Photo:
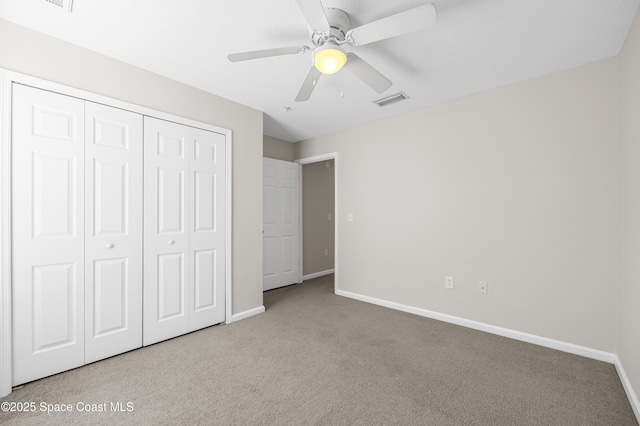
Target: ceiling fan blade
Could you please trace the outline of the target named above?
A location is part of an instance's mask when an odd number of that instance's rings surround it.
[[[388,89],[392,84],[392,82],[368,63],[352,52],[347,54],[348,59],[345,68],[351,72],[366,84],[378,93],[381,93]]]
[[[304,46],[293,46],[291,47],[278,48],[237,53],[229,54],[228,57],[229,61],[234,62],[256,59],[269,57],[304,53],[308,51],[310,47]]]
[[[437,23],[437,13],[434,4],[427,4],[369,23],[353,29],[347,32],[346,37],[353,45],[358,46],[402,35],[431,27]]]
[[[328,33],[330,30],[330,26],[325,13],[324,8],[320,0],[296,0],[297,3],[312,30],[319,33]]]
[[[295,99],[296,103],[297,102],[307,101],[310,97],[321,75],[320,71],[318,71],[313,65],[307,75]]]

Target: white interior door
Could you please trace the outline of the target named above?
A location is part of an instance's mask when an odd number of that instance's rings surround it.
[[[21,85],[13,84],[12,144],[13,271],[13,384],[16,385],[82,365],[84,359],[84,101]]]
[[[292,284],[300,281],[298,208],[299,184],[299,164],[268,158],[263,158],[263,290],[267,290]]]
[[[144,301],[143,344],[147,345],[188,332],[187,298],[189,254],[188,239],[190,194],[187,189],[189,155],[188,151],[188,127],[157,119],[144,117],[144,177],[145,181],[144,208],[145,213],[144,236]]]
[[[144,289],[144,320],[143,343],[147,345],[225,321],[226,229],[225,135],[223,135],[145,116],[144,155],[145,192],[144,201],[145,218]]]
[[[86,202],[85,227],[85,364],[137,348],[142,346],[142,173],[143,117],[139,114],[90,102],[85,102],[85,198]]]
[[[188,306],[190,318],[190,331],[205,327],[225,321],[226,249],[226,158],[225,135],[199,129],[189,128],[190,151],[193,155],[190,164],[190,179],[189,186],[193,195],[191,209],[192,213],[191,230],[189,241],[190,269],[193,292],[189,292]]]
[[[227,133],[198,129],[44,90],[13,84],[12,89],[12,301],[11,384],[17,385],[165,339],[224,321],[226,312],[227,216]]]

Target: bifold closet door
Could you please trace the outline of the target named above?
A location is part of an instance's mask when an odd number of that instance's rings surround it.
[[[225,160],[225,136],[219,134],[145,116],[144,176],[145,182],[144,209],[145,213],[144,238],[144,346],[224,321],[225,317],[225,222]]]
[[[85,106],[85,197],[86,203],[85,226],[85,364],[131,350],[142,346],[142,227],[143,187],[142,183],[143,115],[86,101]]]
[[[14,84],[12,112],[13,304],[13,384],[18,385],[142,346],[142,115],[30,87]]]
[[[190,276],[192,292],[190,298],[190,331],[220,323],[225,321],[226,245],[226,194],[226,175],[225,166],[226,158],[225,135],[194,128],[190,128],[189,137],[193,156],[190,165],[190,173],[189,184],[193,195],[191,200],[192,212],[189,245],[189,252],[191,260]]]
[[[12,140],[13,292],[13,384],[17,385],[84,364],[84,174],[84,101],[20,85],[13,84]]]
[[[145,191],[144,196],[145,221],[144,226],[144,315],[143,344],[147,345],[188,332],[188,319],[186,311],[188,251],[187,219],[190,214],[187,189],[188,159],[187,152],[188,128],[177,124],[145,117],[144,154]]]

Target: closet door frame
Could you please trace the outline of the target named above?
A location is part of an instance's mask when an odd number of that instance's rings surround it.
[[[225,191],[226,216],[225,231],[226,236],[225,289],[225,323],[232,323],[232,131],[224,128],[155,110],[38,78],[0,68],[0,398],[11,393],[12,381],[12,295],[11,220],[11,150],[12,84],[21,84],[129,111],[136,113],[218,133],[225,135],[226,186]]]

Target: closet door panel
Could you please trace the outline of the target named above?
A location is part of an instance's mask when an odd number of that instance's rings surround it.
[[[190,325],[192,330],[198,329],[225,321],[225,250],[225,224],[226,220],[225,195],[226,182],[225,167],[225,136],[217,133],[191,128],[188,152],[192,153],[192,160],[190,164],[191,176],[190,188],[192,188],[192,216],[190,234],[190,272],[193,284],[193,297],[188,301],[191,310]]]
[[[188,189],[189,156],[188,151],[189,127],[149,117],[144,117],[144,176],[145,182],[144,205],[145,216],[144,231],[144,320],[143,343],[147,345],[189,332],[188,300],[191,296],[189,269],[190,262],[188,233],[190,212],[190,195]]]
[[[13,279],[13,386],[79,366],[84,363],[84,140],[83,101],[73,98],[25,86],[13,84],[12,142]]]
[[[85,277],[86,284],[85,342],[86,346],[85,362],[89,363],[140,347],[142,343],[142,185],[143,117],[138,114],[86,101],[85,110],[85,157],[86,239]]]

